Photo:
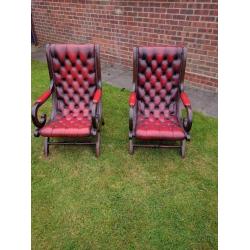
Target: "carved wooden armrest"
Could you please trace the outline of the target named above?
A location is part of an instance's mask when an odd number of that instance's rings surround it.
[[[102,91],[101,89],[97,89],[94,95],[93,101],[92,112],[92,125],[94,129],[99,130],[101,121],[101,101]]]
[[[42,106],[51,95],[52,94],[52,90],[47,90],[49,91],[44,92],[35,102],[32,108],[32,119],[33,123],[37,129],[36,130],[34,134],[35,136],[39,136],[38,129],[43,127],[45,125],[46,121],[46,114],[42,114],[40,118],[42,120],[39,120],[38,115],[38,110],[40,106]]]
[[[187,94],[183,91],[183,93],[182,91],[180,97],[184,106],[186,110],[187,117],[183,118],[183,125],[184,129],[187,133],[191,130],[192,124],[192,112],[191,103]]]

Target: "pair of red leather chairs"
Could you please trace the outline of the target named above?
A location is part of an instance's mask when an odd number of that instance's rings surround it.
[[[104,120],[102,116],[102,88],[99,45],[89,44],[82,45],[70,44],[52,44],[46,46],[46,54],[50,78],[50,88],[41,97],[37,99],[32,108],[32,120],[36,128],[34,135],[45,137],[44,148],[44,152],[46,156],[49,154],[49,145],[58,144],[88,144],[95,145],[96,153],[97,158],[100,154],[100,134],[102,125],[104,125]],[[129,151],[132,155],[134,151],[134,147],[144,146],[145,147],[175,147],[180,148],[181,155],[184,157],[185,153],[185,144],[186,140],[190,139],[189,132],[192,125],[192,111],[190,102],[187,94],[183,91],[183,87],[186,59],[186,49],[183,47],[169,46],[171,47],[144,47],[134,48],[133,67],[133,91],[130,96],[129,101],[130,110],[129,113]],[[46,122],[46,115],[44,114],[38,119],[38,108],[52,95],[52,112],[50,121]],[[67,137],[85,139],[80,141],[51,141],[51,138],[67,138]],[[182,119],[181,114],[180,99],[185,106],[187,113],[187,118]],[[167,144],[162,142],[179,141],[179,144]]]

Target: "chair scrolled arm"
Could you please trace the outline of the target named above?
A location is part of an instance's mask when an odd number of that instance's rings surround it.
[[[36,129],[34,134],[37,138],[39,136],[38,129],[43,127],[45,125],[46,121],[46,114],[42,114],[40,118],[42,120],[39,120],[38,115],[38,110],[41,105],[51,96],[52,92],[53,91],[49,90],[45,92],[35,101],[35,102],[32,108],[32,119],[33,123],[37,129]]]
[[[92,113],[92,124],[94,129],[99,130],[100,126],[101,118],[101,102],[100,102],[102,94],[102,90],[101,89],[97,89],[95,93],[93,98]]]
[[[187,117],[183,119],[183,125],[184,129],[187,133],[191,130],[192,124],[192,112],[191,103],[187,94],[183,91],[182,93],[181,91],[180,97],[184,106],[185,106],[186,111],[187,115]]]
[[[129,114],[129,138],[132,138],[133,134],[134,126],[135,128],[136,118],[136,104],[137,100],[136,98],[136,94],[137,93],[133,92],[130,94],[129,101],[129,107],[130,105]]]

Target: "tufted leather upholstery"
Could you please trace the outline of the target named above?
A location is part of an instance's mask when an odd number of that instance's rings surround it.
[[[184,130],[180,126],[177,117],[172,116],[168,119],[157,119],[152,115],[151,114],[147,120],[143,115],[138,115],[137,120],[136,133],[136,137],[139,139],[152,139],[159,140],[163,139],[170,140],[181,140],[185,138],[185,135]]]
[[[94,44],[79,45],[71,44],[53,44],[51,45],[47,45],[46,50],[47,57],[50,76],[53,84],[53,113],[51,121],[46,124],[39,132],[43,136],[49,137],[70,136],[69,137],[91,135],[91,120],[93,100],[96,92],[97,99],[95,103],[99,102],[101,95],[101,89],[98,89],[98,81],[95,46]]]
[[[79,114],[77,116],[69,115],[65,116],[57,115],[55,119],[47,123],[44,127],[40,129],[40,133],[42,136],[49,137],[75,137],[86,136],[90,134],[91,132],[91,118],[88,113],[88,116],[84,116]]]
[[[57,102],[57,113],[58,113],[64,116],[71,115],[76,116],[80,114],[85,116],[91,112],[90,106],[92,102],[93,97],[97,87],[95,72],[95,60],[94,45],[50,45],[51,64],[54,84],[56,90]]]
[[[180,97],[181,87],[184,75],[184,48],[180,47],[138,47],[136,56],[137,65],[134,65],[136,73],[134,76],[136,97],[137,99],[137,115],[134,136],[140,139],[154,139],[181,140],[185,138],[185,132],[179,120],[179,106],[178,102]]]

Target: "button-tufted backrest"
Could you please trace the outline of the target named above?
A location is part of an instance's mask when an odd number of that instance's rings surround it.
[[[91,115],[91,110],[92,100],[100,77],[97,72],[97,52],[99,57],[99,46],[92,44],[81,45],[71,44],[52,44],[46,46],[46,53],[49,67],[50,77],[53,81],[53,87],[55,88],[54,107],[56,109],[56,113],[66,116],[69,114],[76,116],[80,114],[87,117]]]
[[[170,115],[177,115],[177,103],[179,98],[180,88],[180,84],[183,82],[185,67],[186,49],[181,47],[140,47],[134,49],[134,79],[136,86],[135,86],[137,94],[138,104],[138,112],[146,117],[153,115],[153,117],[158,119],[162,118],[166,118]]]

